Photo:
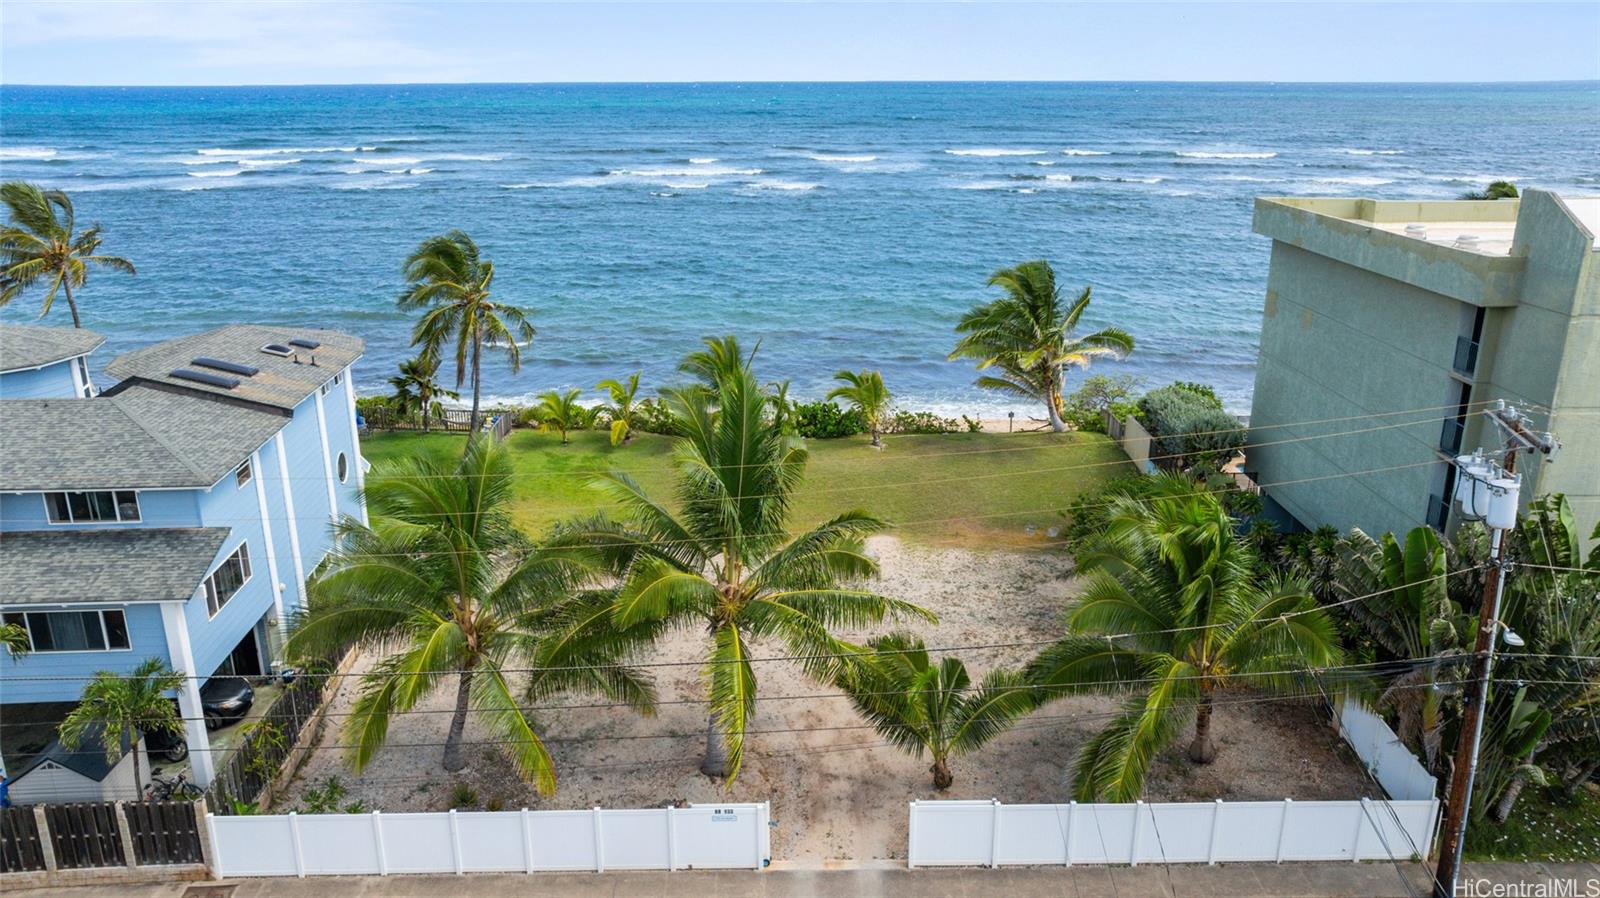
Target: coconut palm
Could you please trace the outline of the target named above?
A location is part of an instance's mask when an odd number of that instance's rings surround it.
[[[1066,431],[1062,393],[1067,368],[1085,368],[1096,358],[1122,358],[1134,349],[1134,339],[1121,329],[1106,328],[1078,338],[1074,333],[1090,302],[1091,290],[1086,286],[1070,304],[1065,302],[1056,284],[1054,273],[1048,261],[1036,260],[998,271],[988,279],[988,285],[1003,288],[1003,297],[972,307],[955,327],[962,336],[948,358],[976,360],[979,371],[995,371],[978,377],[976,385],[1044,402],[1052,430]]]
[[[469,713],[503,746],[519,773],[547,795],[556,787],[554,765],[533,720],[522,707],[564,692],[592,693],[648,713],[654,698],[648,681],[624,664],[632,646],[656,634],[648,625],[627,633],[610,627],[610,597],[582,588],[597,574],[586,553],[554,546],[530,547],[513,525],[509,513],[515,478],[508,450],[496,440],[471,440],[465,455],[453,464],[419,456],[394,462],[367,481],[370,526],[348,519],[341,523],[326,572],[315,579],[308,611],[298,619],[285,647],[291,657],[319,658],[352,645],[389,652],[362,680],[361,693],[343,727],[351,765],[359,772],[371,762],[384,743],[392,716],[409,712],[433,690],[453,684],[456,697],[443,752],[443,768],[453,772],[465,767],[462,738]],[[510,667],[534,669],[520,689],[513,684]]]
[[[905,633],[896,633],[868,641],[873,655],[852,669],[853,675],[840,684],[851,694],[852,702],[885,740],[920,758],[929,754],[934,788],[944,792],[954,781],[948,763],[952,757],[974,752],[1005,731],[1016,719],[1032,710],[1036,705],[1019,672],[992,670],[975,690],[963,663],[955,656],[932,661],[921,639]]]
[[[398,414],[408,416],[414,412],[420,413],[423,432],[429,431],[429,416],[434,413],[439,397],[446,397],[453,400],[459,399],[459,393],[443,388],[437,381],[437,374],[440,362],[436,355],[425,352],[414,359],[403,361],[398,366],[399,374],[388,379],[389,384],[395,388],[393,402]]]
[[[612,610],[613,625],[625,629],[643,624],[697,627],[706,634],[705,655],[709,708],[703,773],[734,780],[741,766],[747,725],[758,697],[752,640],[776,640],[798,657],[805,673],[823,682],[834,682],[864,650],[831,634],[833,627],[856,627],[896,616],[934,617],[914,605],[853,585],[878,574],[878,566],[864,551],[863,539],[884,527],[880,520],[860,510],[847,511],[793,538],[785,537],[792,494],[802,479],[807,455],[802,445],[773,424],[767,413],[768,399],[745,363],[717,371],[714,391],[702,385],[663,391],[683,437],[675,459],[678,476],[676,514],[624,473],[610,472],[596,483],[621,512],[620,519],[603,515],[569,524],[564,537],[593,545],[621,579]],[[737,346],[730,340],[711,342],[722,347]]]
[[[1195,721],[1188,757],[1205,764],[1216,756],[1211,732],[1213,703],[1219,692],[1236,687],[1298,692],[1304,678],[1288,672],[1336,664],[1342,659],[1334,623],[1296,579],[1256,580],[1253,553],[1235,531],[1235,523],[1214,493],[1196,493],[1190,480],[1165,474],[1150,499],[1114,498],[1105,530],[1095,545],[1078,557],[1080,569],[1089,575],[1088,585],[1066,617],[1070,634],[1032,660],[1024,673],[1043,699],[1089,692],[1121,693],[1129,696],[1121,713],[1082,748],[1074,762],[1075,789],[1079,800],[1131,801],[1140,795],[1154,756],[1177,739],[1187,720]]]
[[[98,740],[105,753],[108,764],[115,765],[126,751],[133,753],[133,796],[140,797],[143,781],[139,758],[138,743],[142,733],[157,732],[181,734],[185,728],[170,694],[184,684],[184,674],[170,670],[161,658],[152,657],[142,661],[129,675],[103,671],[95,673],[81,694],[78,705],[66,715],[58,729],[59,739],[68,750],[75,750],[87,740]]]
[[[533,340],[535,329],[521,309],[491,300],[494,262],[481,256],[479,248],[467,234],[454,230],[424,240],[406,260],[403,269],[409,287],[399,300],[400,307],[425,310],[414,328],[412,342],[426,353],[438,356],[453,342],[456,368],[455,386],[458,390],[470,375],[473,397],[468,431],[475,439],[481,419],[481,358],[485,347],[504,353],[514,374],[520,369],[521,346]]]
[[[678,367],[681,372],[692,375],[708,388],[715,389],[721,380],[749,369],[760,346],[759,342],[748,354],[743,353],[736,337],[732,335],[703,338],[704,349],[689,353]]]
[[[613,446],[623,445],[632,438],[636,413],[635,402],[639,387],[641,372],[635,372],[624,381],[612,379],[601,380],[595,388],[609,393],[610,402],[599,407],[601,411],[606,415],[610,423],[610,439]]]
[[[0,627],[0,644],[11,658],[20,658],[24,656],[30,651],[31,645],[27,631],[22,625],[14,623],[2,623]]]
[[[871,436],[871,446],[882,447],[881,434],[885,418],[888,413],[891,396],[879,371],[870,370],[856,372],[842,370],[835,373],[834,379],[843,383],[827,395],[827,400],[841,398],[858,411]]]
[[[540,395],[537,402],[530,410],[530,414],[540,422],[541,429],[548,431],[554,430],[560,433],[562,446],[569,443],[568,434],[570,430],[586,428],[592,420],[592,412],[577,402],[582,391],[574,389],[564,393],[549,391]]]
[[[103,267],[132,274],[136,273],[133,264],[124,258],[97,253],[102,240],[100,225],[94,224],[80,232],[75,232],[75,215],[71,199],[62,190],[41,188],[31,183],[13,181],[0,185],[0,197],[9,211],[9,225],[0,230],[0,307],[5,306],[23,290],[38,282],[47,282],[49,286],[40,311],[41,319],[48,313],[58,292],[64,294],[75,328],[83,327],[73,292],[85,284],[90,266]]]

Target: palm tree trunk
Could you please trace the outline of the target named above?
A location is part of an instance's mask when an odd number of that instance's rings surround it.
[[[1490,817],[1497,824],[1504,824],[1509,817],[1517,801],[1527,785],[1526,777],[1518,773],[1512,779],[1491,811]]]
[[[1054,376],[1047,376],[1045,379],[1048,392],[1045,398],[1049,423],[1053,431],[1057,433],[1064,432],[1068,429],[1063,418],[1062,411],[1061,388],[1059,381],[1059,369],[1054,369]]]
[[[422,431],[426,434],[429,430],[429,424],[428,417],[431,405],[431,395],[424,390],[421,394],[421,405]]]
[[[462,743],[469,704],[471,682],[473,675],[472,667],[469,661],[460,674],[455,707],[447,737],[444,755],[444,769],[450,772],[457,772],[465,768],[466,764]]]
[[[930,769],[933,775],[933,784],[936,789],[942,792],[948,790],[953,783],[953,776],[948,767],[947,759],[942,757],[935,757],[934,762]]]
[[[1569,798],[1575,795],[1580,788],[1591,779],[1600,768],[1600,757],[1596,757],[1577,769],[1573,775],[1565,779],[1562,786],[1565,796]]]
[[[705,756],[700,769],[703,774],[715,778],[724,778],[728,775],[729,763],[726,744],[718,727],[718,715],[713,711],[708,716]]]
[[[134,729],[134,737],[131,741],[132,768],[134,783],[134,801],[143,800],[142,778],[137,733]]]
[[[469,423],[469,435],[468,444],[477,437],[480,420],[480,406],[481,384],[480,380],[482,333],[475,335],[473,347],[472,372],[473,390],[473,400]]]
[[[1189,758],[1196,763],[1205,764],[1214,760],[1216,752],[1211,736],[1212,698],[1209,694],[1204,694],[1198,703],[1195,724],[1195,737],[1188,749]]]
[[[882,446],[880,430],[876,424],[874,424],[871,430],[871,445],[874,447],[881,447]]]
[[[81,328],[82,326],[79,314],[72,291],[69,280],[64,277],[61,282],[65,293],[65,297],[68,304],[75,328]]]

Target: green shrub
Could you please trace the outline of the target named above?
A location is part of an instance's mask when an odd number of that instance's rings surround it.
[[[1075,429],[1087,432],[1102,433],[1106,431],[1104,415],[1108,409],[1120,420],[1135,412],[1139,379],[1130,375],[1113,376],[1098,374],[1087,377],[1079,388],[1066,396],[1064,402],[1064,420]]]
[[[967,429],[967,425],[955,419],[943,418],[930,412],[913,412],[896,410],[884,427],[884,433],[897,434],[943,434],[958,433]]]
[[[829,400],[805,403],[796,403],[791,409],[797,432],[804,438],[825,439],[847,437],[865,432],[865,424],[858,410],[842,408]]]
[[[1159,457],[1156,462],[1165,468],[1182,469],[1198,463],[1208,463],[1215,467],[1216,460],[1228,458],[1242,448],[1246,440],[1246,431],[1236,418],[1224,411],[1213,391],[1200,385],[1177,383],[1149,392],[1137,402],[1137,417],[1153,437],[1152,454]]]
[[[460,782],[453,787],[450,799],[450,808],[454,809],[474,807],[478,804],[479,795],[476,789],[468,783]]]
[[[634,409],[633,429],[644,432],[667,435],[675,433],[675,420],[671,412],[661,400],[653,398],[647,398],[636,402]]]
[[[1108,507],[1113,499],[1124,497],[1140,498],[1151,495],[1158,479],[1142,474],[1129,474],[1115,478],[1096,490],[1079,494],[1063,514],[1068,519],[1061,532],[1064,546],[1071,552],[1078,552],[1103,531],[1108,517]]]

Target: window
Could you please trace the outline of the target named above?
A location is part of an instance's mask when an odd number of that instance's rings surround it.
[[[4,623],[21,626],[27,631],[31,652],[53,652],[127,650],[130,646],[124,611],[120,609],[50,612],[20,612],[4,614]]]
[[[48,518],[51,523],[135,522],[141,519],[137,493],[133,491],[95,491],[91,492],[56,492],[44,494]]]
[[[332,380],[332,384],[336,386],[342,384],[342,373],[337,373]]]
[[[321,385],[320,390],[320,395],[325,396],[328,394],[330,387],[329,383],[326,382]]]
[[[345,453],[341,452],[337,455],[336,465],[338,478],[341,483],[345,483],[348,481],[349,469],[348,459]]]
[[[252,478],[251,462],[247,460],[240,465],[236,472],[236,476],[237,486],[241,488],[248,484]]]
[[[235,552],[226,559],[208,576],[203,585],[203,590],[206,596],[210,616],[214,617],[251,576],[250,562],[247,545],[242,543]]]
[[[94,390],[87,365],[85,357],[79,356],[75,360],[82,385],[82,396],[85,398],[92,398],[94,394]]]

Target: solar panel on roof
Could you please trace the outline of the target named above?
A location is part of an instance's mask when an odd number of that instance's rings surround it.
[[[275,343],[265,345],[261,349],[262,352],[279,356],[287,357],[292,355],[293,351],[290,347],[283,344]]]
[[[169,373],[171,377],[209,385],[231,390],[237,387],[241,381],[237,379],[189,369],[177,369]]]
[[[192,360],[193,365],[215,369],[247,377],[253,376],[259,372],[257,368],[239,363],[207,357],[199,357]]]
[[[320,347],[320,342],[306,338],[297,338],[288,341],[290,345],[308,349],[316,349]]]

